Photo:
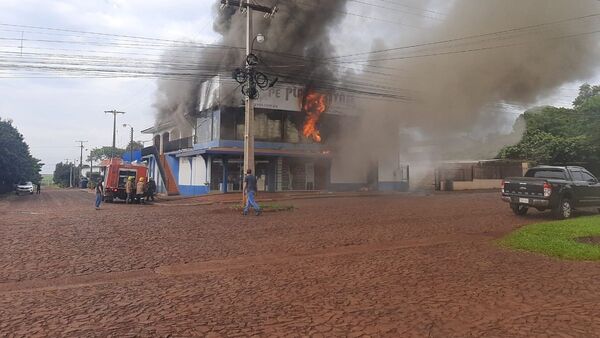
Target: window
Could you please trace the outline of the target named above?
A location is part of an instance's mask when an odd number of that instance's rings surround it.
[[[583,171],[582,173],[583,177],[583,180],[586,181],[590,182],[591,181],[597,181],[597,180],[594,176],[587,172]]]
[[[580,170],[571,170],[571,174],[572,176],[574,181],[584,181],[584,179]]]
[[[119,176],[118,187],[120,188],[124,188],[125,186],[125,184],[129,177],[134,177],[134,179],[136,178],[137,174],[138,173],[134,170],[120,170],[119,172]]]
[[[563,170],[541,169],[537,170],[530,170],[526,173],[525,177],[545,178],[546,179],[565,179],[565,174]]]

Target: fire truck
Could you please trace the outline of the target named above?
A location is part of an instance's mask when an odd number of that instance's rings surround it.
[[[127,163],[119,158],[111,158],[113,159],[103,161],[101,164],[102,175],[104,178],[104,201],[109,203],[113,202],[115,198],[126,200],[126,196],[125,185],[129,177],[135,177],[135,182],[138,182],[140,177],[142,177],[147,180],[148,178],[148,169],[146,165],[141,163]]]

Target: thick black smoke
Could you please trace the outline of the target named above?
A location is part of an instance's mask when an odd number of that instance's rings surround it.
[[[319,81],[330,83],[337,74],[336,68],[321,60],[335,55],[335,50],[330,38],[330,28],[339,23],[343,19],[346,0],[311,1],[306,0],[279,2],[279,10],[273,18],[266,20],[260,12],[254,12],[254,35],[261,33],[267,38],[263,44],[254,43],[254,47],[261,61],[261,70],[284,81],[290,81],[318,86]],[[246,31],[246,15],[241,13],[237,7],[220,8],[220,1],[216,0],[213,9],[215,13],[214,30],[223,37],[217,44],[223,47],[210,49],[191,47],[177,47],[165,55],[165,60],[175,60],[182,56],[194,56],[197,61],[192,69],[196,75],[194,81],[159,80],[157,99],[155,106],[157,110],[157,124],[169,121],[175,121],[185,129],[187,115],[195,111],[198,103],[198,90],[201,83],[212,76],[220,74],[227,78],[234,68],[242,66],[245,59]],[[264,5],[274,6],[277,1],[262,1]]]

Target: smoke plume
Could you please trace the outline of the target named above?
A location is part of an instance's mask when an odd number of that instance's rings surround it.
[[[284,81],[303,82],[307,84],[325,78],[333,78],[336,73],[335,67],[328,64],[311,60],[323,59],[334,55],[335,49],[330,40],[330,29],[343,19],[346,0],[331,0],[314,3],[303,0],[287,2],[281,6],[274,19],[263,19],[259,13],[255,14],[253,28],[255,34],[261,33],[267,38],[263,44],[254,43],[254,48],[267,70]],[[229,78],[233,69],[242,66],[245,60],[246,30],[246,16],[240,13],[239,8],[233,6],[221,9],[219,0],[212,6],[215,14],[214,31],[222,35],[218,45],[224,47],[208,49],[191,46],[176,47],[164,56],[165,61],[174,61],[180,56],[194,55],[196,61],[191,69],[196,72],[195,81],[186,81],[160,80],[155,107],[157,111],[157,124],[173,121],[186,128],[186,116],[195,111],[198,103],[198,90],[201,83],[213,76],[220,74],[225,78]],[[274,5],[276,1],[269,1],[265,5]]]
[[[276,70],[284,81],[293,81],[333,90],[338,82],[354,90],[361,89],[357,97],[361,122],[338,139],[339,153],[366,154],[376,157],[401,155],[405,162],[493,157],[502,146],[518,142],[524,129],[522,121],[515,122],[518,110],[535,104],[564,84],[592,77],[600,62],[597,34],[600,25],[599,2],[590,0],[504,0],[404,1],[412,16],[406,27],[390,26],[389,22],[347,20],[350,3],[345,0],[314,1],[294,0],[279,3],[280,9],[274,19],[255,18],[255,32],[266,35],[266,43],[255,47],[262,61]],[[203,49],[179,47],[164,57],[170,61],[181,54],[194,55],[197,61],[190,71],[196,72],[197,81],[160,81],[157,103],[158,121],[185,121],[185,116],[196,109],[198,88],[201,82],[216,74],[230,74],[231,70],[243,64],[245,49],[245,17],[235,8],[217,9],[220,1],[216,1],[214,30],[223,36],[219,44],[231,48]],[[391,15],[371,10],[363,17]],[[346,42],[342,48],[346,57],[330,58],[340,54],[340,42]],[[401,24],[408,21],[396,12],[395,20]],[[274,1],[262,1],[266,5],[274,5]],[[357,156],[342,156],[353,160]]]
[[[439,22],[424,21],[418,33],[380,41],[373,45],[373,51],[400,46],[421,45],[420,47],[394,49],[388,52],[370,54],[371,66],[390,70],[399,88],[408,89],[414,94],[411,101],[401,104],[386,102],[369,103],[363,131],[366,139],[371,140],[370,147],[378,147],[401,140],[405,151],[409,151],[412,145],[421,144],[415,152],[426,151],[431,159],[488,158],[494,156],[501,146],[519,141],[523,124],[516,123],[514,134],[502,136],[507,125],[515,122],[514,106],[527,107],[546,97],[563,84],[592,77],[600,62],[597,35],[592,33],[598,30],[600,17],[589,15],[600,11],[600,7],[596,1],[494,0],[483,1],[455,0]],[[386,127],[390,131],[384,134],[372,132]],[[449,42],[425,44],[440,41]]]

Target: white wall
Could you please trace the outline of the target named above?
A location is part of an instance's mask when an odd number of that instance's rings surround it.
[[[179,184],[183,185],[204,186],[207,181],[207,172],[206,163],[203,157],[197,156],[191,158],[191,162],[189,157],[181,157],[179,160]]]
[[[178,179],[179,185],[192,185],[192,168],[190,162],[190,158],[188,157],[180,157],[179,160],[179,177]]]
[[[406,174],[404,173],[406,165],[400,164],[397,157],[386,157],[379,158],[378,163],[378,182],[401,182]]]
[[[192,162],[192,185],[199,186],[203,186],[206,182],[210,182],[210,178],[207,178],[207,173],[206,162],[202,156],[195,156]]]

